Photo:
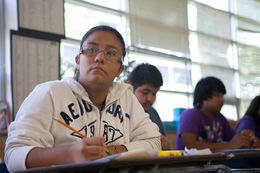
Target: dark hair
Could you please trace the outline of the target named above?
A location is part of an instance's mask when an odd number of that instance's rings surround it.
[[[100,26],[96,26],[87,31],[83,37],[82,37],[80,45],[80,50],[82,50],[82,47],[85,40],[93,33],[97,31],[105,31],[113,33],[119,40],[121,42],[123,50],[122,55],[123,60],[126,54],[126,51],[125,44],[124,40],[121,34],[115,29],[109,26],[105,25],[98,25]]]
[[[213,93],[214,92],[223,93],[221,94],[226,94],[226,90],[224,85],[222,81],[221,80],[217,78],[212,76],[208,76],[208,77],[203,78],[199,80],[195,87],[194,94],[193,106],[196,107],[200,107],[203,101],[208,99],[212,97]]]
[[[162,76],[159,70],[154,66],[150,64],[146,63],[142,63],[135,67],[131,73],[129,75],[127,79],[127,81],[129,81],[133,87],[134,90],[138,87],[144,84],[149,84],[156,88],[158,88],[162,86],[163,85],[163,81]]]
[[[260,108],[260,95],[256,96],[250,103],[250,104],[245,113],[244,116],[251,116],[255,121],[256,123],[259,119],[259,117],[258,112]]]

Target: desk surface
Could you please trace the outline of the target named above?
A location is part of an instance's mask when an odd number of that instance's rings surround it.
[[[260,157],[260,149],[237,149],[233,150],[225,150],[222,152],[218,152],[220,153],[224,153],[227,157],[228,158],[232,157],[239,158],[247,158],[256,157]]]
[[[47,167],[36,168],[19,171],[16,173],[43,173],[60,172],[58,173],[67,172],[72,172],[76,173],[84,171],[92,172],[96,172],[98,170],[105,170],[102,172],[120,172],[117,170],[128,169],[136,169],[136,170],[145,168],[146,169],[150,169],[156,166],[162,168],[183,168],[187,167],[188,168],[192,167],[197,169],[206,165],[212,165],[212,166],[216,165],[221,164],[226,160],[234,160],[240,158],[256,158],[260,159],[260,150],[252,150],[247,149],[245,150],[228,150],[224,152],[220,152],[207,155],[185,156],[172,157],[144,159],[142,160],[132,160],[128,161],[126,160],[106,159],[106,158],[98,161],[84,162],[85,163],[74,164],[58,165]]]

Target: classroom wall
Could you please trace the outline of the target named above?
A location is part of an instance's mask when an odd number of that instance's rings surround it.
[[[5,41],[4,48],[4,66],[5,74],[4,85],[5,95],[4,93],[7,102],[8,102],[10,108],[12,105],[11,85],[11,80],[10,82],[11,76],[11,49],[10,34],[10,30],[16,30],[18,29],[17,2],[16,0],[5,0],[4,3],[4,26],[5,24],[4,29],[3,31],[2,29],[0,34],[4,34],[4,43]],[[3,160],[4,158],[4,151],[5,143],[7,136],[5,135],[0,135],[0,159]],[[10,109],[11,113],[12,115],[12,109],[11,111]]]
[[[0,8],[1,14],[1,21],[4,21],[4,27],[0,27],[0,35],[4,37],[4,45],[3,49],[4,55],[4,62],[0,65],[0,69],[4,63],[4,67],[5,77],[3,83],[4,86],[0,86],[4,88],[4,96],[0,95],[0,99],[4,98],[8,103],[10,108],[11,120],[15,119],[14,118],[13,107],[13,98],[17,99],[17,97],[13,97],[12,92],[12,87],[14,76],[18,73],[13,73],[13,77],[12,74],[11,54],[11,50],[14,51],[14,47],[11,48],[11,33],[15,32],[19,32],[19,34],[25,34],[26,36],[30,35],[32,39],[35,36],[42,35],[47,33],[47,39],[53,41],[59,42],[61,38],[65,38],[63,35],[59,35],[50,31],[43,31],[33,28],[28,24],[35,24],[33,22],[39,22],[39,20],[29,21],[27,24],[24,20],[25,25],[22,25],[21,18],[26,19],[22,17],[27,15],[31,17],[29,8],[23,8],[28,10],[27,11],[26,15],[20,15],[20,20],[18,23],[18,3],[23,4],[34,2],[36,5],[46,3],[59,4],[61,8],[58,8],[63,10],[63,0],[55,1],[46,1],[40,0],[36,2],[32,1],[28,1],[6,0],[2,1],[0,0],[1,4]],[[0,158],[3,160],[6,137],[5,135],[0,135]],[[59,22],[49,24],[48,26],[54,30],[58,28],[64,31],[63,24],[64,20],[58,20]],[[56,9],[51,11],[56,13],[50,18],[55,20],[57,16],[63,18],[64,11],[59,15],[55,12],[61,12],[57,10],[56,5],[51,6]],[[52,28],[53,24],[62,23],[59,27],[53,27]],[[45,29],[50,29],[43,25],[39,25],[32,25],[37,27],[41,26]],[[35,15],[35,19],[38,16],[40,15]],[[57,53],[58,57],[59,59],[59,53]],[[59,74],[57,74],[56,80]],[[25,70],[30,69],[29,67]],[[49,14],[52,15],[53,13]],[[19,22],[20,24],[18,27]],[[42,36],[43,37],[46,35]],[[2,85],[2,80],[1,83]],[[28,83],[30,82],[25,82]]]

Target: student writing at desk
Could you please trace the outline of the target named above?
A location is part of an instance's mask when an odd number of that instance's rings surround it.
[[[161,74],[159,70],[154,66],[150,64],[146,63],[142,63],[135,67],[132,72],[128,75],[127,82],[130,83],[133,87],[134,93],[146,112],[149,114],[151,120],[158,125],[161,134],[162,134],[161,138],[162,148],[164,150],[170,150],[171,148],[170,143],[166,135],[166,133],[162,122],[158,113],[152,106],[154,104],[156,97],[156,95],[160,88],[163,84],[163,79]]]
[[[239,133],[248,133],[250,136],[251,134],[252,142],[250,147],[256,148],[260,148],[260,139],[259,141],[260,135],[260,95],[258,95],[252,100],[243,117],[239,122],[236,128],[236,132]]]
[[[244,133],[236,134],[225,117],[220,113],[220,111],[224,103],[224,95],[226,91],[225,87],[221,80],[212,76],[211,76],[200,79],[195,87],[193,104],[194,108],[186,110],[182,113],[180,121],[180,127],[177,134],[176,149],[184,149],[184,147],[201,149],[208,148],[213,152],[228,149],[237,149],[249,146],[250,144],[250,135]]]
[[[51,81],[38,85],[23,102],[16,116],[15,121],[11,123],[6,143],[5,154],[5,161],[10,172],[28,168],[70,163],[76,163],[88,160],[94,160],[106,156],[106,149],[113,153],[122,152],[139,148],[149,148],[156,151],[161,149],[160,136],[158,127],[149,118],[132,92],[130,85],[126,84],[121,84],[113,82],[114,78],[120,75],[124,69],[122,62],[126,52],[124,40],[119,32],[113,28],[108,26],[98,26],[89,30],[83,37],[81,41],[79,54],[75,58],[76,65],[77,69],[74,78],[66,78],[60,81]]]

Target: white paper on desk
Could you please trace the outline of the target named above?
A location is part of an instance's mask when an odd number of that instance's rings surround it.
[[[99,164],[103,164],[108,163],[118,157],[119,157],[119,154],[114,154],[116,155],[107,156],[103,158],[95,160],[86,160],[78,163],[74,163],[66,164],[67,165],[75,165],[73,166],[78,165],[82,165],[80,164],[88,165]],[[63,166],[65,165],[53,165],[50,167],[58,167]]]
[[[184,155],[201,155],[212,154],[211,150],[209,148],[203,149],[201,149],[199,150],[194,148],[188,149],[186,146],[185,149]]]
[[[106,163],[119,157],[120,157],[120,155],[121,153],[117,154],[116,154],[108,156],[105,157],[97,160],[91,161],[92,163],[96,162],[94,163]]]
[[[121,160],[125,161],[126,159],[127,161],[136,160],[134,161],[141,160],[155,158],[156,158],[156,152],[148,149],[138,149],[134,150],[125,152],[121,153],[120,153],[119,157],[115,158],[115,160]]]

